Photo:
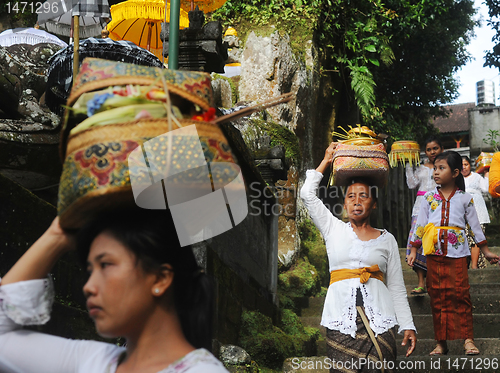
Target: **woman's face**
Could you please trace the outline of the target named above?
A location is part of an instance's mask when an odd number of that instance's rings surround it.
[[[347,212],[348,218],[358,222],[363,221],[369,219],[369,217],[376,204],[376,203],[371,195],[370,187],[368,185],[361,183],[355,183],[348,186],[344,203],[344,207]]]
[[[463,165],[462,174],[464,177],[468,177],[470,175],[471,171],[471,166],[469,162],[465,159],[463,159]]]
[[[429,160],[429,162],[433,163],[437,155],[443,152],[443,148],[436,143],[435,141],[432,141],[426,144],[425,153]]]
[[[155,274],[146,274],[137,261],[136,256],[119,241],[108,232],[104,231],[95,238],[91,245],[88,257],[88,269],[90,276],[83,289],[87,302],[90,317],[94,320],[97,332],[104,337],[117,337],[122,336],[126,337],[141,329],[155,303],[152,291],[156,278]]]

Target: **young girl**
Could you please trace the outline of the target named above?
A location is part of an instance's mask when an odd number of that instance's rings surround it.
[[[417,167],[413,167],[407,164],[406,169],[406,174],[407,184],[410,189],[418,188],[417,196],[413,207],[412,214],[411,227],[407,244],[407,256],[411,253],[411,238],[414,232],[418,214],[420,210],[420,205],[425,193],[433,190],[436,186],[433,177],[434,160],[437,155],[443,152],[443,147],[441,142],[437,137],[433,136],[425,140],[425,153],[428,159],[426,163]],[[427,269],[426,258],[422,253],[421,248],[417,252],[413,267],[418,277],[418,286],[410,292],[414,295],[420,295],[426,293],[425,288],[425,278]]]
[[[448,151],[437,156],[434,163],[434,180],[439,186],[434,191],[426,193],[418,217],[415,231],[411,239],[412,249],[408,259],[408,264],[413,266],[417,250],[422,244],[424,253],[427,257],[427,286],[431,301],[435,337],[437,345],[430,355],[439,355],[448,353],[446,340],[464,339],[464,348],[466,356],[480,354],[473,340],[472,304],[470,299],[467,266],[467,257],[470,253],[465,234],[465,227],[468,222],[474,234],[476,242],[486,258],[492,264],[498,262],[499,257],[489,251],[484,234],[480,225],[471,195],[464,192],[465,186],[462,171],[462,160],[458,152]]]
[[[468,156],[462,156],[463,167],[462,174],[465,180],[465,191],[472,195],[480,224],[484,233],[485,230],[484,224],[490,224],[490,220],[487,208],[482,193],[488,193],[488,176],[489,172],[485,172],[485,176],[484,178],[480,175],[471,171],[471,162]],[[467,226],[466,229],[467,238],[471,253],[471,269],[486,268],[486,262],[484,257],[475,243],[474,244],[473,236]]]

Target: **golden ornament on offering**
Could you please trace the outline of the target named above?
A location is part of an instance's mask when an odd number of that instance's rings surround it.
[[[478,173],[482,173],[489,170],[490,166],[491,166],[492,160],[494,153],[491,153],[481,152],[475,162],[476,166],[476,172]]]
[[[420,165],[420,147],[418,143],[414,141],[404,140],[394,142],[391,147],[391,151],[389,155],[389,160],[391,167],[397,167],[399,163],[404,166],[407,161],[411,165]]]
[[[342,139],[338,141],[340,143],[337,147],[333,156],[332,167],[332,171],[328,185],[346,186],[353,177],[360,177],[369,179],[372,184],[381,187],[385,186],[387,182],[389,167],[387,154],[385,150],[384,139],[388,136],[384,135],[378,135],[367,127],[358,125],[348,131],[344,130],[345,134],[332,131],[332,135]]]

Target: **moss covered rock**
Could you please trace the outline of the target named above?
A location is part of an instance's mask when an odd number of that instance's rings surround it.
[[[280,289],[280,293],[289,297],[308,297],[317,294],[320,290],[321,286],[318,272],[315,267],[311,265],[307,257],[297,259],[297,262],[292,266],[290,270],[279,275],[278,282]]]
[[[308,258],[309,261],[316,269],[320,278],[320,285],[326,287],[329,283],[329,274],[328,259],[325,246],[324,241],[319,231],[311,220],[305,219],[299,226],[299,232],[301,243],[301,255]]]
[[[242,330],[240,340],[241,345],[252,357],[260,366],[276,369],[281,368],[285,359],[294,356],[310,356],[316,354],[316,341],[319,337],[319,330],[315,328],[304,327],[297,316],[291,310],[284,310],[281,321],[281,325],[283,329],[273,325],[271,319],[255,311],[248,311],[243,313],[242,320]]]

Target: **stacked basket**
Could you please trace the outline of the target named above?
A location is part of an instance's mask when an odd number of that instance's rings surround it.
[[[207,183],[213,187],[231,182],[239,173],[235,157],[218,125],[212,122],[215,117],[210,74],[154,68],[91,58],[86,58],[83,63],[79,74],[76,78],[68,103],[63,130],[61,134],[61,156],[64,162],[59,191],[58,212],[62,228],[78,229],[87,221],[107,210],[136,205],[142,196],[131,186],[131,177],[139,184],[144,183],[142,190],[158,188],[162,197],[164,189],[162,175],[174,173],[162,169],[167,158],[168,165],[186,171],[177,173],[174,181],[180,190],[206,188]],[[183,128],[183,136],[172,139],[169,135],[172,131]],[[202,166],[208,164],[217,165],[219,161],[220,167],[212,167],[208,177]],[[193,148],[199,142],[204,156],[198,157]],[[165,208],[165,201],[147,208]],[[130,159],[141,159],[146,161],[131,163]]]

